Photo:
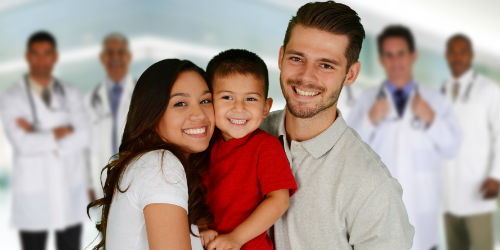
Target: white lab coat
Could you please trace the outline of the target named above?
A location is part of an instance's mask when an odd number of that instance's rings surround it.
[[[398,179],[403,189],[403,200],[407,209],[410,221],[415,228],[415,235],[412,249],[429,249],[438,243],[438,229],[440,198],[440,169],[443,158],[452,158],[456,153],[461,139],[460,130],[450,104],[439,92],[418,84],[418,91],[423,99],[428,102],[435,113],[434,122],[427,128],[422,127],[416,128],[412,125],[415,117],[411,107],[416,91],[415,86],[410,94],[402,118],[398,118],[392,95],[385,86],[366,90],[359,98],[351,113],[348,122],[360,135],[380,156],[382,160],[387,166],[394,177]],[[380,91],[384,91],[390,105],[389,112],[386,117],[376,125],[371,124],[368,114]]]
[[[497,210],[497,199],[484,200],[479,190],[483,182],[489,177],[500,180],[500,86],[489,79],[470,70],[458,79],[461,85],[457,100],[452,104],[463,132],[463,142],[456,158],[445,162],[443,172],[444,210],[458,216],[467,216],[491,212]],[[442,89],[446,96],[451,100],[454,79],[448,79]],[[471,84],[470,91],[467,90]]]
[[[0,99],[0,107],[6,136],[12,145],[13,151],[12,196],[13,200],[11,221],[13,226],[22,230],[42,230],[61,229],[87,220],[86,209],[88,202],[86,179],[89,177],[86,171],[84,151],[88,146],[90,134],[90,129],[87,115],[84,108],[83,98],[77,90],[67,85],[63,85],[64,95],[58,92],[52,91],[52,99],[50,109],[45,105],[39,95],[34,92],[32,92],[23,79],[5,92]],[[31,91],[34,105],[38,119],[37,131],[28,133],[23,130],[16,125],[16,118],[23,118],[33,125],[34,119],[33,110],[29,100],[28,89]],[[53,129],[65,125],[73,126],[73,133],[57,141],[52,133]]]
[[[104,183],[106,177],[104,172],[101,177],[101,170],[108,164],[110,159],[113,155],[112,144],[112,128],[113,118],[111,112],[111,107],[109,93],[105,81],[103,81],[86,96],[86,106],[91,116],[92,130],[92,136],[90,152],[91,181],[96,194],[96,198],[103,197],[101,181]],[[129,109],[131,98],[136,82],[132,76],[128,75],[124,78],[123,87],[118,107],[117,118],[118,122],[117,127],[117,145],[120,145]]]

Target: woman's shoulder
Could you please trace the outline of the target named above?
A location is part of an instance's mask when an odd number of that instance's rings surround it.
[[[129,163],[128,169],[130,174],[134,176],[144,176],[142,177],[160,175],[171,178],[180,179],[185,179],[186,177],[183,165],[177,157],[169,150],[160,149],[147,152],[137,157]]]

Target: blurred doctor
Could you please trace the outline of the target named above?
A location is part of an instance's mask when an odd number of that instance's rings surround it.
[[[105,181],[105,174],[101,177],[101,171],[106,166],[113,155],[117,154],[124,128],[129,108],[131,97],[136,81],[128,72],[132,56],[129,49],[128,39],[123,35],[119,33],[110,33],[103,39],[102,48],[100,59],[106,71],[107,77],[89,93],[86,99],[86,105],[91,115],[92,129],[92,136],[90,152],[90,161],[93,185],[96,192],[96,198],[102,198],[101,178]]]
[[[77,90],[65,84],[52,76],[53,67],[57,60],[56,42],[52,35],[42,31],[34,34],[29,38],[26,55],[29,71],[20,81],[5,92],[0,99],[1,114],[6,134],[13,147],[13,190],[12,224],[20,230],[22,249],[44,249],[49,230],[56,230],[56,249],[81,249],[80,244],[82,223],[86,219],[86,205],[88,204],[85,159],[84,151],[89,142],[90,129],[83,102],[83,98]]]
[[[415,227],[415,234],[412,249],[424,250],[435,248],[438,242],[438,229],[440,197],[440,175],[442,159],[453,157],[458,150],[460,139],[460,132],[457,121],[453,114],[450,103],[437,91],[415,82],[413,76],[412,67],[417,57],[413,36],[408,28],[401,26],[388,26],[378,38],[379,59],[386,72],[387,78],[380,86],[365,91],[351,112],[349,123],[360,135],[381,157],[393,176],[399,180],[403,189],[403,200],[406,206],[411,224]]]
[[[467,36],[459,34],[450,38],[447,43],[446,56],[452,75],[443,85],[442,90],[448,99],[452,101],[454,110],[458,117],[464,137],[458,156],[454,159],[446,162],[443,175],[445,223],[448,249],[474,249],[478,250],[494,248],[493,225],[493,213],[497,208],[497,199],[499,191],[500,169],[500,88],[498,84],[474,71],[471,66],[473,55],[472,44]]]

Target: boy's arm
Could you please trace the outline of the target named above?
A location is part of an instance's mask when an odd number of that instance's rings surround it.
[[[279,190],[273,191],[266,194],[264,199],[247,219],[244,221],[230,233],[217,236],[214,240],[209,243],[207,248],[208,250],[215,249],[240,249],[242,245],[266,231],[285,213],[289,206],[289,199],[290,193],[289,189],[281,189]]]

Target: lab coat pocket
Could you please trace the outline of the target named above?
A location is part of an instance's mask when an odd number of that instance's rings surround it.
[[[17,159],[17,163],[15,167],[14,178],[13,184],[16,191],[20,193],[27,194],[40,193],[46,191],[47,187],[47,178],[48,173],[47,166],[41,162],[41,160],[37,157],[24,157]]]

